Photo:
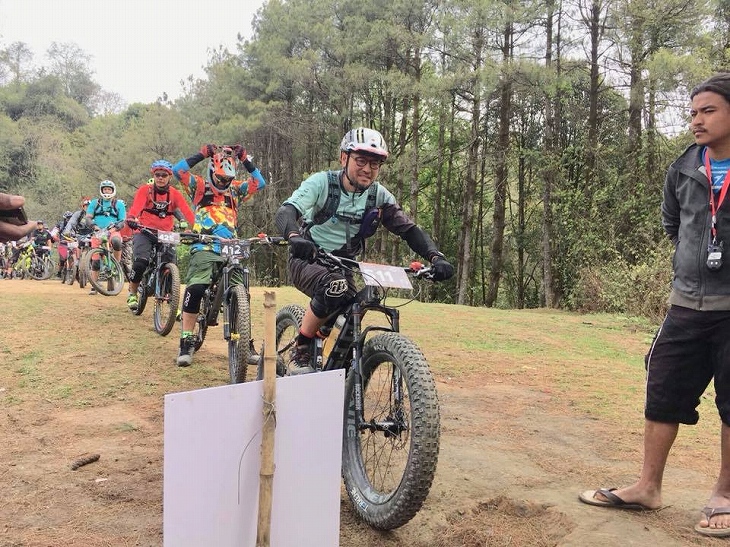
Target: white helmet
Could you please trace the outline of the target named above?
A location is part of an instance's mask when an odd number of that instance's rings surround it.
[[[110,180],[102,180],[99,186],[99,191],[102,199],[107,200],[114,198],[116,194],[116,187],[114,182]],[[102,192],[103,188],[112,188],[112,194],[105,194]]]
[[[348,131],[343,138],[340,147],[342,152],[347,152],[358,151],[383,157],[384,159],[389,156],[387,146],[383,137],[378,131],[368,128],[360,127]]]

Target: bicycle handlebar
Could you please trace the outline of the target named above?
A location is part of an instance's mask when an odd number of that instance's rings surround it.
[[[327,252],[318,247],[314,261],[326,267],[333,267],[349,269],[360,269],[360,262],[356,260],[345,257],[338,256]],[[413,261],[409,266],[403,268],[405,272],[417,279],[425,279],[433,281],[435,273],[432,267],[423,264],[417,261]]]
[[[218,242],[222,243],[233,242],[243,242],[256,243],[266,245],[286,245],[287,241],[282,237],[275,237],[269,236],[265,233],[261,233],[256,236],[248,238],[225,238],[211,234],[203,234],[191,232],[181,232],[181,244],[207,243]]]

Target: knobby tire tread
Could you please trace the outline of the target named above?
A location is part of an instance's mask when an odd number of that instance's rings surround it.
[[[119,294],[123,288],[124,282],[124,278],[121,267],[119,263],[110,252],[99,248],[95,248],[85,255],[84,260],[85,261],[84,268],[87,274],[92,271],[92,263],[95,255],[107,255],[108,260],[112,262],[112,266],[116,271],[116,284],[113,288],[109,289],[109,279],[99,280],[95,280],[88,274],[88,282],[101,294],[105,296],[115,296]]]
[[[228,351],[230,383],[244,383],[246,379],[250,349],[251,332],[250,315],[250,304],[247,290],[242,284],[232,287],[228,305],[229,323],[231,338],[228,342]]]
[[[373,495],[370,491],[375,489],[364,469],[361,448],[364,433],[358,432],[348,436],[348,426],[353,430],[354,403],[353,399],[355,375],[351,369],[346,380],[345,408],[345,425],[343,441],[343,479],[355,512],[372,527],[382,530],[391,530],[402,526],[411,520],[421,508],[429,492],[435,473],[439,454],[440,424],[438,399],[434,381],[425,358],[419,348],[402,334],[389,332],[378,335],[368,340],[363,349],[363,374],[366,380],[381,362],[389,362],[401,369],[410,404],[410,426],[407,462],[398,486],[392,492]],[[367,383],[364,386],[365,419],[368,419]]]
[[[288,356],[279,354],[282,348],[289,344],[291,340],[282,340],[282,335],[287,329],[291,329],[297,334],[301,326],[305,311],[303,307],[297,304],[290,304],[283,307],[277,312],[275,321],[276,327],[275,341],[276,339],[277,376],[284,376],[286,372],[284,361]],[[261,353],[262,358],[259,361],[257,373],[257,380],[263,380],[264,356],[267,349],[264,347]]]
[[[180,297],[180,273],[177,265],[171,262],[165,264],[161,270],[160,275],[159,282],[163,290],[167,289],[169,283],[170,289],[169,294],[163,295],[164,300],[155,299],[154,312],[154,327],[156,332],[162,336],[165,336],[171,332],[175,324]],[[165,302],[168,306],[167,317],[163,317]]]

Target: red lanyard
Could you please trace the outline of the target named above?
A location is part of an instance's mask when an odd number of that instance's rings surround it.
[[[706,150],[705,149],[704,158],[704,162],[707,176],[709,183],[709,203],[712,216],[711,219],[711,235],[714,243],[716,243],[716,214],[723,202],[728,190],[728,181],[730,178],[730,169],[725,175],[719,196],[717,206],[715,206],[712,175],[710,160]]]

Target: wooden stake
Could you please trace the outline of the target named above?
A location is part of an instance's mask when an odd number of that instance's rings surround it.
[[[276,422],[275,405],[276,356],[275,325],[276,309],[275,292],[265,291],[264,296],[264,322],[265,326],[264,345],[263,408],[263,422],[261,455],[258,525],[257,530],[257,547],[269,547],[270,539],[274,464],[274,438]]]

